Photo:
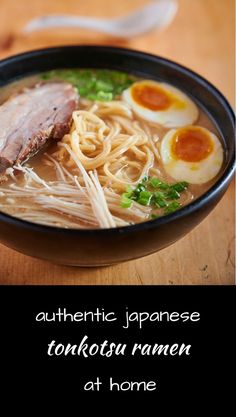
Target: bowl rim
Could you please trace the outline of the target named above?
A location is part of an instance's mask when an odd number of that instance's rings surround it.
[[[167,223],[171,223],[177,219],[186,217],[198,210],[215,199],[218,194],[227,187],[228,183],[234,174],[236,162],[234,157],[235,153],[235,140],[234,142],[234,151],[231,159],[229,160],[226,168],[217,180],[212,187],[195,200],[175,212],[156,219],[148,220],[137,224],[113,228],[91,229],[78,229],[72,228],[68,229],[35,223],[15,217],[0,211],[0,221],[35,231],[68,235],[93,235],[101,236],[115,234],[127,234],[157,228]],[[156,61],[174,69],[187,76],[194,79],[213,94],[226,110],[233,125],[235,126],[235,116],[232,108],[228,101],[220,91],[209,81],[194,71],[181,64],[161,56],[137,50],[112,46],[108,46],[92,44],[80,44],[78,45],[66,45],[37,49],[10,56],[0,61],[0,67],[10,63],[16,63],[24,58],[28,59],[40,56],[43,54],[60,53],[64,50],[81,50],[85,48],[91,50],[95,49],[101,52],[123,54],[147,60]]]

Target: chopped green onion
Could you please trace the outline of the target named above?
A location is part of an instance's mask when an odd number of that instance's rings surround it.
[[[124,208],[130,208],[132,206],[133,202],[128,195],[128,193],[123,193],[121,197],[121,207]]]
[[[113,96],[112,92],[98,91],[97,96],[96,100],[97,99],[99,101],[111,101],[113,97]]]
[[[175,211],[180,208],[181,204],[178,202],[175,201],[171,203],[166,207],[164,212],[166,213],[164,214],[169,214]]]
[[[138,197],[137,202],[142,205],[147,206],[149,205],[152,197],[152,193],[148,191],[141,191]]]
[[[181,192],[185,191],[188,187],[188,183],[184,181],[185,182],[181,182],[174,184],[173,184],[169,187],[180,193]]]
[[[171,199],[179,199],[180,197],[180,196],[179,192],[175,190],[176,189],[170,187],[166,193],[165,194],[165,195],[168,200]]]
[[[149,177],[148,176],[144,176],[142,180],[142,183],[146,183],[149,179]]]
[[[137,201],[139,197],[141,192],[145,192],[146,191],[146,187],[143,183],[139,183],[138,185],[133,191],[132,199],[136,201]]]
[[[80,96],[93,100],[104,101],[110,101],[119,95],[135,81],[135,78],[126,73],[117,71],[107,70],[78,69],[67,69],[63,70],[56,70],[50,71],[41,75],[41,78],[45,80],[56,79],[61,79],[70,83],[78,89]]]
[[[166,183],[155,177],[151,177],[145,176],[142,181],[137,184],[136,188],[128,187],[126,193],[122,194],[121,201],[121,206],[125,208],[131,207],[133,201],[136,201],[139,205],[150,206],[163,211],[161,212],[165,215],[169,214],[175,211],[181,207],[181,202],[175,201],[181,198],[181,193],[185,191],[188,187],[188,183],[183,181],[178,183],[170,184]],[[155,218],[161,215],[154,213],[156,214],[150,214],[150,218]]]
[[[150,184],[153,188],[157,188],[161,183],[161,182],[158,178],[154,177],[150,180],[149,184],[150,182]]]
[[[113,87],[112,83],[103,81],[104,80],[99,80],[97,81],[95,86],[97,91],[104,92],[111,92],[113,91]]]
[[[158,186],[159,189],[164,190],[168,190],[169,188],[169,184],[162,182],[160,182],[160,184]]]
[[[167,204],[166,200],[162,197],[158,195],[155,195],[153,199],[155,205],[160,208],[163,208],[167,206]]]

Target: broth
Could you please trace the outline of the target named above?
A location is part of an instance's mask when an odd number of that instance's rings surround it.
[[[193,162],[191,167],[171,156],[173,147],[167,140],[167,135],[177,134],[182,127],[199,126],[204,134],[208,131],[211,138],[219,138],[222,144],[219,132],[206,113],[195,104],[185,102],[185,96],[166,87],[163,94],[177,97],[178,103],[168,115],[164,115],[168,120],[167,124],[172,124],[172,119],[182,117],[181,109],[184,108],[187,118],[194,109],[198,112],[197,119],[190,123],[176,127],[173,120],[173,126],[161,125],[159,118],[156,123],[152,118],[164,116],[155,113],[154,104],[150,110],[140,103],[131,102],[127,92],[137,83],[147,82],[133,77],[124,81],[125,89],[118,94],[108,90],[109,83],[98,79],[97,84],[103,86],[104,90],[85,92],[80,98],[78,111],[74,112],[70,131],[58,142],[51,142],[27,161],[13,168],[9,168],[0,185],[0,211],[28,221],[65,228],[103,228],[124,226],[149,220],[169,213],[189,203],[203,194],[213,185],[219,175],[220,169],[210,180],[192,184],[189,179],[194,178],[194,170],[198,174],[203,168],[203,177],[211,176],[211,165],[220,164],[219,157],[221,150],[219,142],[212,142],[218,153],[216,157],[210,155],[209,170],[207,161]],[[21,79],[0,89],[0,104],[26,88],[32,88],[44,78],[44,74]],[[62,80],[60,71],[59,75],[51,73],[46,76],[46,83]],[[94,95],[101,93],[100,97],[104,100],[92,99]],[[167,153],[172,162],[164,162]],[[144,100],[158,100],[155,95]],[[182,171],[182,164],[186,173],[186,179]],[[190,104],[195,107],[189,107],[189,115],[186,110]],[[150,83],[148,92],[153,81],[146,81]],[[121,89],[120,83],[115,89]],[[164,137],[167,144],[164,149]],[[197,149],[197,141],[193,146]]]

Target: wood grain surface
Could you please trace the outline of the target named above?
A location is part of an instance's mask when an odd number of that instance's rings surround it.
[[[100,34],[79,30],[50,30],[35,33],[29,36],[22,35],[20,31],[24,24],[33,17],[50,13],[70,13],[103,17],[120,16],[144,4],[146,1],[136,0],[129,1],[95,0],[52,0],[48,1],[34,0],[28,1],[0,0],[0,59],[19,52],[49,46],[69,44],[100,44],[121,46],[149,52],[169,58],[185,65],[201,74],[217,86],[234,106],[234,0],[179,0],[179,10],[173,23],[161,33],[154,31],[144,36],[129,40],[119,40]],[[232,183],[225,196],[212,213],[195,229],[184,238],[165,250],[145,258],[115,266],[91,269],[59,266],[25,256],[0,245],[0,284],[177,284],[234,284],[235,269],[234,243],[235,239],[234,198],[234,185]]]

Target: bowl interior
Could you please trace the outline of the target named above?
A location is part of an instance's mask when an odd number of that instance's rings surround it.
[[[165,81],[179,88],[187,94],[191,96],[197,103],[208,115],[216,126],[222,137],[225,147],[225,156],[224,165],[220,176],[214,185],[208,191],[193,202],[174,213],[159,219],[154,220],[147,223],[165,223],[171,219],[178,217],[198,208],[210,199],[225,186],[229,182],[233,175],[235,163],[234,160],[235,151],[234,130],[234,116],[231,108],[227,101],[219,91],[207,81],[195,73],[182,66],[163,58],[135,51],[119,48],[95,46],[67,46],[34,51],[14,56],[0,62],[0,87],[9,83],[19,78],[53,69],[66,68],[99,68],[114,69],[131,73],[140,77]],[[138,225],[145,228],[144,224],[135,225],[136,229]],[[125,226],[129,229],[134,226]],[[1,216],[11,217],[6,215],[2,214]]]

